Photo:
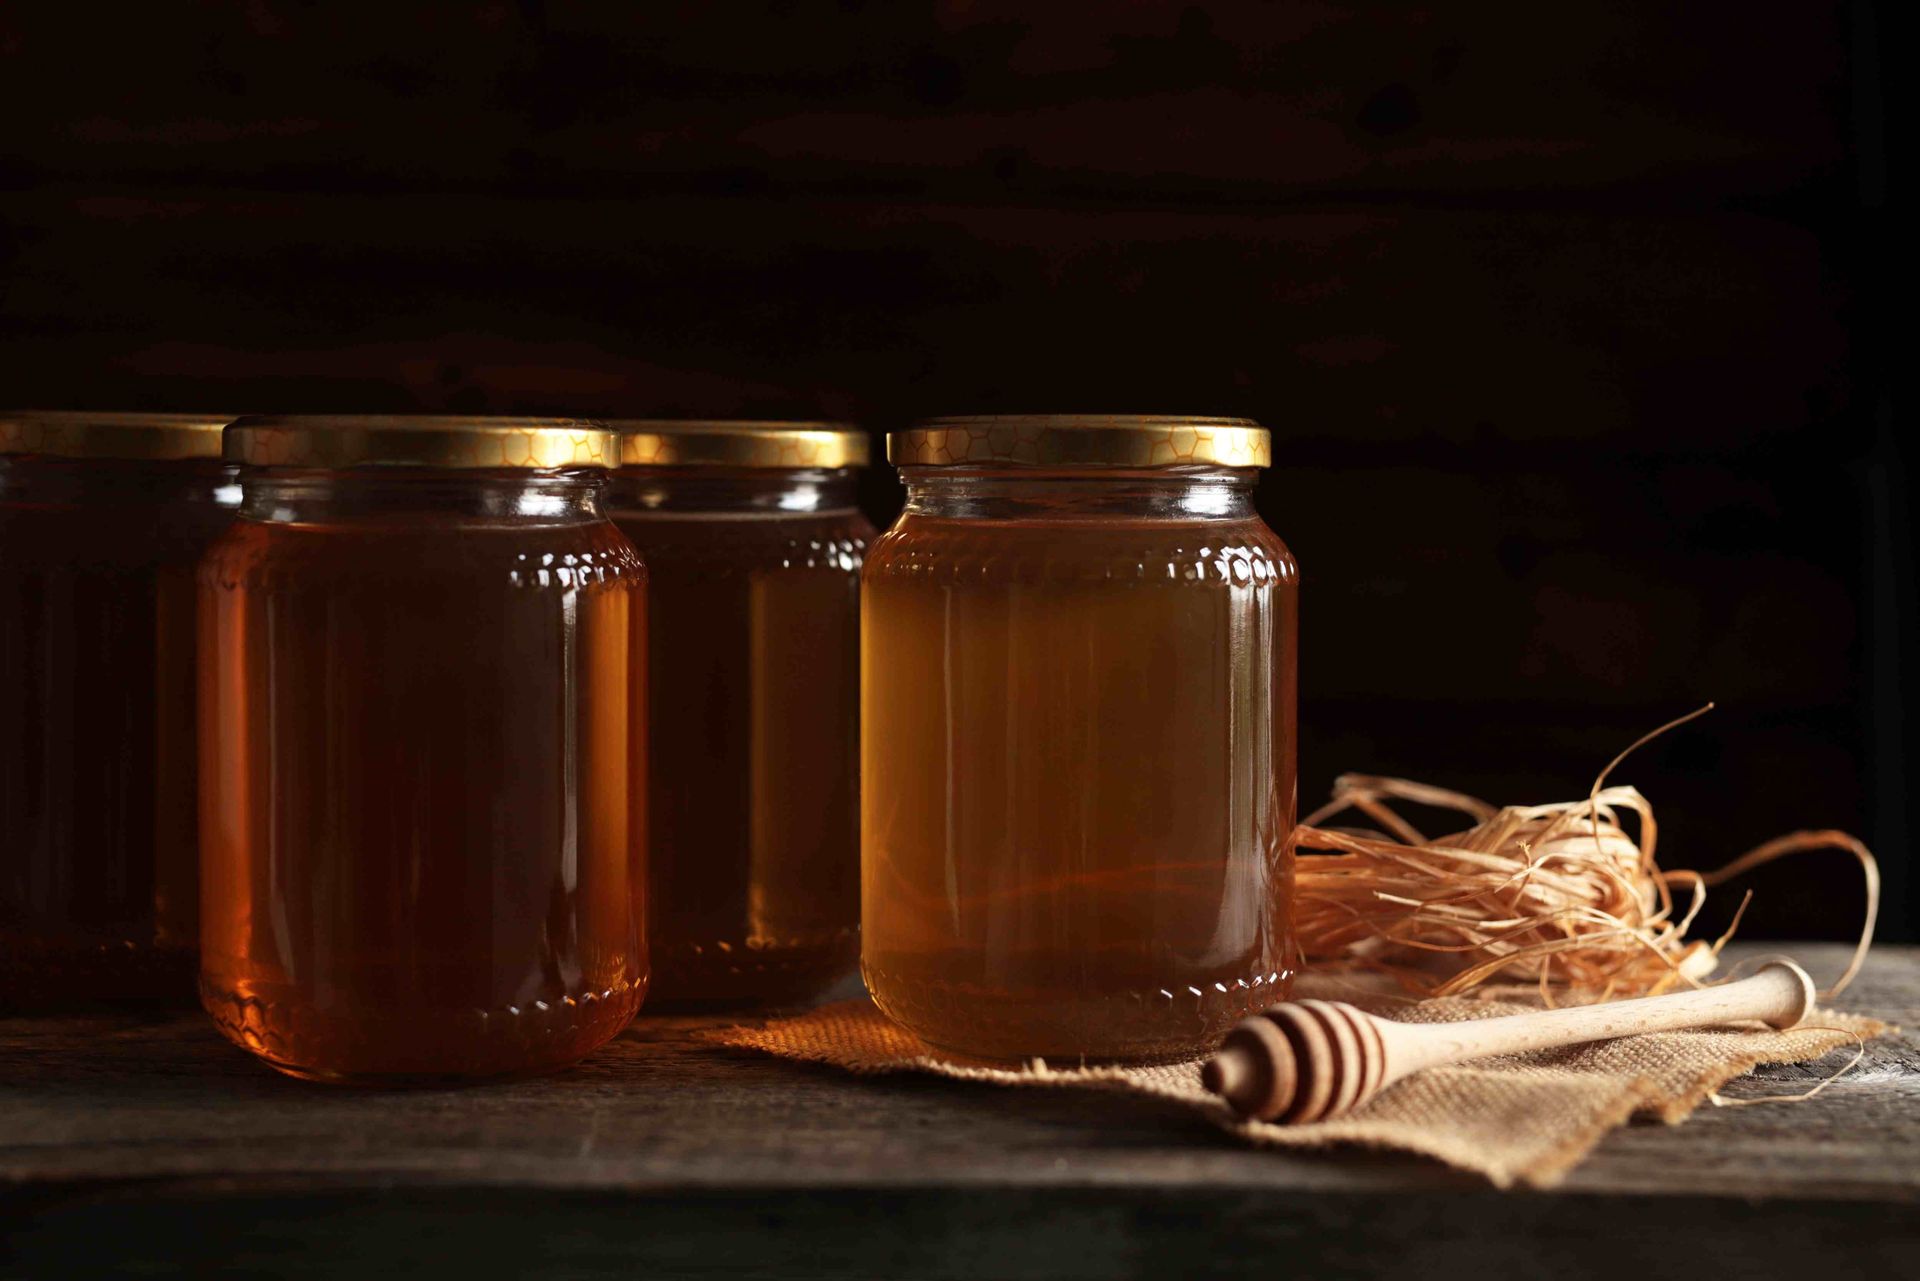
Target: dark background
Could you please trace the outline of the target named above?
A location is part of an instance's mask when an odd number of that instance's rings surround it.
[[[1838,825],[1875,845],[1887,877],[1882,937],[1912,937],[1907,650],[1915,634],[1907,444],[1896,432],[1889,371],[1895,286],[1881,59],[1890,12],[1862,3],[1253,4],[929,3],[363,5],[259,0],[238,5],[20,6],[0,11],[0,400],[33,407],[846,416],[883,430],[927,413],[1074,409],[1252,415],[1276,429],[1276,457],[1260,505],[1304,562],[1303,798],[1312,805],[1341,770],[1397,772],[1515,803],[1571,799],[1636,735],[1711,698],[1721,710],[1645,750],[1618,774],[1654,799],[1668,865],[1710,867],[1785,829]],[[1759,876],[1745,934],[1846,936],[1859,918],[1858,878],[1843,856],[1807,856]],[[898,505],[891,474],[877,468],[865,492],[878,520]]]

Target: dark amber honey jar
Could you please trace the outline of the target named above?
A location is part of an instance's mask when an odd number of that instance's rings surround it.
[[[193,572],[201,553],[228,523],[238,492],[219,454],[224,415],[17,413],[0,416],[0,1008],[126,997],[190,997],[197,936]]]
[[[1252,507],[1253,480],[1270,455],[1268,432],[1242,419],[1050,418],[941,419],[888,440],[908,490],[905,512],[868,553],[863,596],[863,976],[881,1009],[931,1044],[990,1058],[1166,1059],[1210,1049],[1239,1017],[1286,997],[1295,968],[1289,840],[1295,813],[1296,562]]]
[[[858,951],[858,572],[871,527],[854,505],[854,475],[869,457],[865,434],[839,425],[771,422],[620,422],[623,467],[613,477],[609,501],[615,521],[640,550],[650,570],[651,774],[650,932],[656,1001],[775,1002],[808,996],[851,969]]]
[[[225,1035],[284,1072],[317,1080],[400,1082],[526,1074],[568,1065],[617,1034],[640,1005],[647,983],[642,891],[644,685],[635,679],[646,604],[644,564],[601,511],[601,489],[618,440],[599,426],[557,419],[245,418],[227,430],[227,457],[243,465],[239,519],[203,561],[200,577],[202,760],[202,1000]]]

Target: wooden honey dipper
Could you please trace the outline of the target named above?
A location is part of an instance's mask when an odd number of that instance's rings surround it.
[[[1683,993],[1453,1023],[1411,1024],[1380,1019],[1344,1003],[1310,1000],[1283,1003],[1235,1025],[1218,1053],[1203,1067],[1203,1084],[1244,1115],[1291,1125],[1343,1116],[1404,1076],[1431,1067],[1495,1055],[1571,1045],[1629,1035],[1758,1019],[1779,1030],[1797,1026],[1814,1005],[1815,987],[1807,974],[1792,962],[1773,961],[1749,979]]]

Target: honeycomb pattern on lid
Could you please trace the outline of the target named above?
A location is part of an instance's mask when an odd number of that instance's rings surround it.
[[[757,469],[831,469],[866,466],[871,452],[866,434],[852,425],[836,423],[735,420],[616,420],[607,424],[621,434],[621,464],[627,466],[724,466]]]
[[[1045,415],[935,418],[888,437],[888,458],[898,466],[1027,466],[1152,468],[1197,465],[1261,468],[1270,464],[1270,433],[1252,420],[1214,417]]]
[[[0,412],[0,455],[33,455],[74,458],[104,458],[165,461],[221,458],[221,431],[234,416],[214,414],[45,411]]]
[[[333,468],[385,466],[468,469],[547,469],[614,466],[618,455],[617,436],[598,422],[568,419],[419,416],[286,416],[242,417],[225,432],[226,459],[249,466]]]

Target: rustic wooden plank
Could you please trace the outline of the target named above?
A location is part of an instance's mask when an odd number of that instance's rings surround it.
[[[1266,506],[1309,568],[1304,744],[1310,795],[1336,766],[1423,770],[1433,746],[1400,730],[1415,702],[1429,726],[1472,725],[1447,741],[1456,784],[1502,796],[1550,795],[1646,726],[1710,696],[1732,707],[1643,775],[1687,800],[1670,835],[1693,864],[1793,825],[1831,822],[1900,847],[1897,694],[1862,652],[1901,583],[1868,583],[1864,549],[1899,538],[1868,526],[1870,471],[1899,466],[1890,437],[1868,461],[1875,358],[1851,334],[1880,294],[1880,223],[1860,217],[1850,147],[1871,174],[1877,129],[1849,62],[1860,6],[1809,3],[1758,21],[1731,4],[1392,5],[972,5],[466,6],[316,8],[271,0],[225,11],[120,13],[106,39],[91,15],[50,6],[0,13],[0,322],[13,400],[44,404],[856,415],[881,427],[936,410],[1125,407],[1249,412],[1283,432]],[[1912,881],[1899,848],[1889,851],[1888,932],[1911,937]],[[1853,907],[1821,899],[1804,928],[1837,936]],[[863,492],[879,517],[898,497],[879,472]]]
[[[1760,213],[1304,208],[1275,213],[817,199],[300,196],[222,191],[105,195],[69,189],[0,198],[0,227],[13,245],[0,294],[0,330],[15,358],[11,394],[29,402],[68,403],[81,385],[96,403],[151,403],[212,394],[256,406],[702,413],[828,411],[886,424],[925,413],[1101,405],[1251,414],[1350,460],[1432,466],[1462,447],[1586,448],[1663,457],[1780,460],[1816,432],[1831,455],[1848,449],[1846,287],[1831,276],[1818,234]]]
[[[439,1275],[593,1278],[673,1277],[918,1278],[1239,1278],[1251,1275],[1373,1277],[1410,1281],[1465,1281],[1490,1275],[1612,1279],[1622,1276],[1905,1276],[1920,1242],[1912,1207],[1838,1200],[1814,1206],[1663,1197],[1510,1198],[1498,1203],[1383,1193],[1299,1196],[1249,1189],[1174,1191],[1099,1188],[1047,1191],[979,1189],[933,1194],[912,1191],[691,1193],[664,1197],[522,1190],[366,1190],[294,1196],[238,1190],[213,1200],[150,1193],[55,1203],[14,1221],[0,1275],[204,1276],[217,1272],[292,1278]]]
[[[1283,1258],[1292,1271],[1431,1278],[1545,1270],[1565,1277],[1813,1266],[1897,1273],[1920,1241],[1920,1041],[1875,1043],[1862,1070],[1804,1104],[1702,1112],[1684,1126],[1636,1125],[1615,1133],[1558,1193],[1500,1193],[1426,1162],[1365,1151],[1316,1156],[1247,1150],[1193,1117],[1144,1100],[1086,1092],[999,1090],[925,1078],[868,1079],[714,1048],[692,1038],[707,1018],[648,1018],[577,1070],[545,1080],[463,1090],[349,1091],[290,1081],[257,1066],[188,1013],[120,1011],[0,1023],[0,1275],[197,1275],[221,1266],[295,1277],[454,1269],[533,1275],[1241,1276],[1258,1259]],[[1913,1025],[1920,1020],[1920,950],[1881,950],[1844,1003]],[[1729,1094],[1799,1088],[1832,1065],[1767,1069]],[[1838,966],[1842,948],[1806,945],[1792,950],[1817,971]]]
[[[0,1025],[0,1180],[26,1186],[115,1180],[240,1180],[276,1175],[283,1186],[406,1183],[646,1190],[759,1187],[1024,1186],[1256,1187],[1277,1190],[1471,1187],[1471,1182],[1416,1161],[1291,1156],[1243,1148],[1198,1119],[1142,1099],[992,1089],[915,1078],[869,1079],[718,1049],[693,1036],[713,1018],[642,1017],[624,1037],[574,1071],[543,1080],[472,1089],[389,1092],[321,1088],[285,1080],[225,1045],[197,1015],[120,1013],[97,1017],[17,1018]],[[1920,1200],[1920,1054],[1911,1035],[1872,1046],[1863,1070],[1802,1105],[1709,1112],[1684,1128],[1649,1127],[1575,1174],[1569,1189],[1682,1196]],[[1845,1003],[1913,1024],[1920,1019],[1920,951],[1890,948],[1877,956]],[[1826,944],[1794,949],[1816,970],[1837,966],[1842,951]]]
[[[1879,689],[1862,682],[1877,588],[1867,583],[1868,481],[1849,391],[1848,293],[1814,232],[1765,214],[1304,207],[1277,212],[821,198],[320,196],[200,189],[112,196],[71,188],[0,197],[12,248],[0,280],[0,332],[13,356],[9,395],[24,403],[317,409],[851,415],[883,427],[929,411],[1099,406],[1244,412],[1274,425],[1280,443],[1261,505],[1305,565],[1304,794],[1320,796],[1337,769],[1428,773],[1443,741],[1450,785],[1521,802],[1580,794],[1601,763],[1648,728],[1712,698],[1727,710],[1635,761],[1630,772],[1660,803],[1676,865],[1709,866],[1796,826],[1837,826],[1887,844],[1889,935],[1911,937],[1911,880],[1894,833],[1875,833],[1873,811],[1904,784],[1898,754],[1868,746]],[[1769,915],[1805,883],[1798,865],[1762,874],[1754,927],[1839,937],[1858,916],[1850,893],[1815,897],[1798,923]],[[891,472],[874,468],[863,493],[883,523],[900,501]]]
[[[1302,193],[1654,191],[1687,200],[1801,190],[1845,167],[1848,6],[1799,4],[1759,21],[1738,5],[1564,3],[1542,10],[1490,3],[1419,7],[1366,1],[1319,5],[770,4],[747,6],[430,5],[397,18],[384,6],[307,6],[266,0],[181,18],[142,6],[117,17],[109,40],[84,13],[49,6],[9,10],[0,22],[0,109],[16,164],[41,177],[239,181],[258,185],[395,190],[793,187],[917,192],[1174,192],[1263,199]]]
[[[1903,1276],[1920,1238],[1908,1207],[1837,1201],[1814,1208],[1652,1197],[1529,1198],[1466,1205],[1397,1193],[1295,1197],[1250,1190],[1179,1193],[1086,1189],[1036,1195],[1005,1189],[932,1196],[915,1192],[694,1194],[669,1197],[487,1190],[457,1192],[406,1189],[288,1197],[255,1191],[208,1202],[153,1195],[54,1205],[16,1223],[1,1270],[20,1276],[79,1275],[199,1276],[226,1269],[278,1277],[425,1275],[580,1277],[672,1276],[1017,1278],[1244,1277],[1272,1269],[1289,1276],[1363,1276],[1428,1281],[1496,1275],[1571,1277],[1773,1275]]]

